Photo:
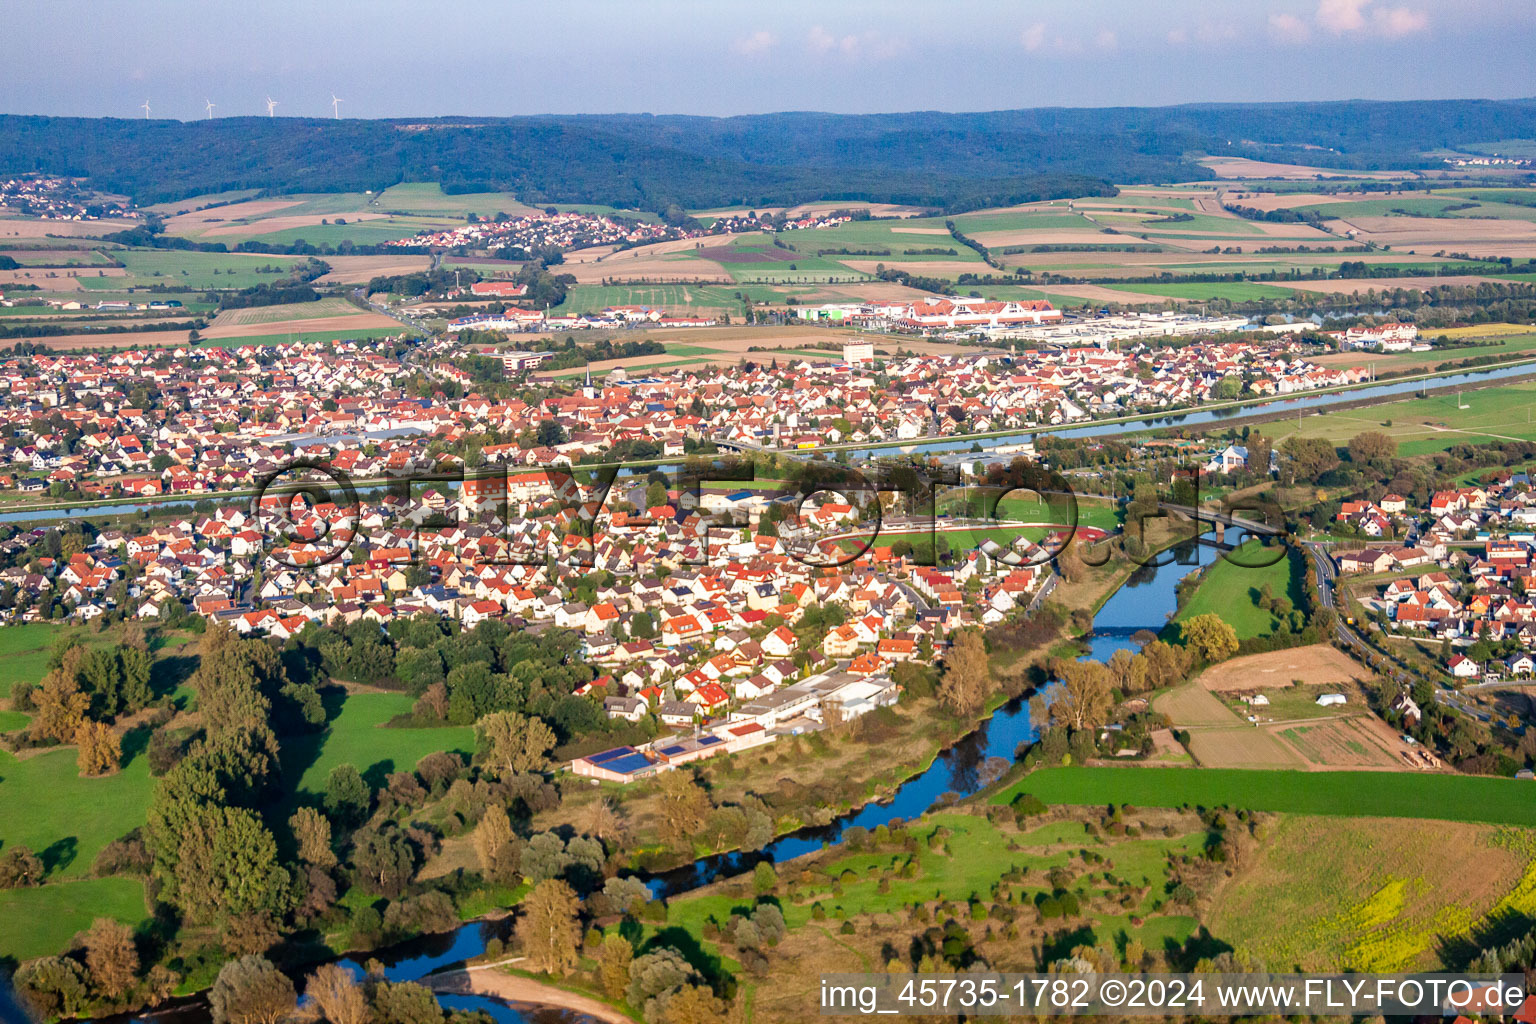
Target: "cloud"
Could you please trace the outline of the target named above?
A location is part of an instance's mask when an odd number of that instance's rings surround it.
[[[1095,44],[1099,49],[1109,51],[1117,49],[1119,44],[1117,36],[1115,32],[1109,29],[1102,29],[1095,37]]]
[[[1038,22],[1024,30],[1021,35],[1021,43],[1025,50],[1032,52],[1037,52],[1045,45],[1046,27],[1043,22]]]
[[[1429,22],[1427,14],[1423,11],[1407,7],[1371,7],[1371,0],[1319,0],[1315,21],[1320,27],[1335,34],[1353,33],[1368,30],[1388,38],[1398,38],[1426,30]],[[1270,20],[1273,27],[1275,19],[1273,15]]]
[[[823,55],[837,53],[848,58],[890,59],[907,51],[907,44],[904,39],[875,31],[837,36],[818,24],[810,29],[806,40],[812,52]]]
[[[744,56],[753,56],[761,54],[773,48],[778,43],[775,35],[769,31],[760,29],[732,42],[731,47],[734,52]]]
[[[1405,36],[1426,30],[1428,26],[1428,17],[1425,12],[1414,10],[1404,7],[1378,9],[1373,12],[1373,23],[1382,34],[1392,38]]]
[[[1187,43],[1189,38],[1186,30],[1182,28],[1173,28],[1168,31],[1166,37],[1169,44],[1177,46],[1183,45]]]
[[[1362,30],[1366,24],[1364,9],[1370,0],[1319,0],[1316,16],[1316,21],[1321,27],[1337,34]]]
[[[1304,42],[1310,37],[1310,30],[1304,20],[1292,14],[1286,13],[1270,14],[1268,21],[1270,33],[1278,39],[1288,42]]]

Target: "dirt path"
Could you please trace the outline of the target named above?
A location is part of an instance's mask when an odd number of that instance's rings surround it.
[[[431,976],[425,980],[435,993],[469,994],[495,997],[509,1002],[534,1004],[572,1010],[604,1024],[635,1024],[632,1018],[595,999],[526,978],[491,969],[522,958],[514,959]]]

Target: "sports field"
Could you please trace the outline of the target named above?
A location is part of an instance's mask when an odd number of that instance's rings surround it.
[[[1529,781],[1447,774],[1414,774],[1387,772],[1314,772],[1283,770],[1200,769],[1182,770],[1141,767],[1070,767],[1042,768],[995,795],[991,802],[1005,805],[1021,792],[1030,792],[1049,804],[1124,804],[1175,807],[1183,805],[1330,815],[1416,818],[1493,823],[1536,827],[1536,804]]]

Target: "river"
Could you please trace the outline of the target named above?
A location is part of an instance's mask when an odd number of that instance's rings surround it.
[[[754,852],[715,855],[646,879],[655,895],[674,897],[716,880],[749,870],[760,860],[785,861],[834,843],[849,826],[871,828],[920,816],[946,794],[970,795],[986,784],[981,771],[988,758],[1002,758],[1011,763],[1018,745],[1035,737],[1027,699],[1018,698],[999,708],[993,715],[939,756],[929,768],[901,785],[888,800],[864,806],[826,825],[791,833]],[[1160,630],[1177,607],[1176,584],[1189,573],[1215,560],[1220,552],[1212,546],[1185,542],[1158,556],[1158,564],[1139,568],[1101,607],[1088,640],[1091,658],[1107,660],[1116,649],[1137,649],[1131,638],[1138,629]],[[481,955],[490,939],[506,937],[507,921],[470,922],[451,933],[421,938],[391,949],[349,956],[342,961],[361,973],[361,963],[373,957],[385,965],[385,976],[393,981],[418,980],[436,970]],[[557,1008],[507,1004],[487,997],[443,995],[440,1002],[452,1009],[482,1009],[503,1024],[548,1024],[588,1020],[585,1016]]]

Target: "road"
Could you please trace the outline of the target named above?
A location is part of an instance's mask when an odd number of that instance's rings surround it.
[[[1379,652],[1369,644],[1348,624],[1346,610],[1338,606],[1335,592],[1337,571],[1331,556],[1323,545],[1308,541],[1302,543],[1311,556],[1316,567],[1321,605],[1335,612],[1335,637],[1341,645],[1354,651],[1363,658],[1367,654],[1380,653],[1401,669],[1403,664],[1391,653]],[[1442,683],[1435,683],[1435,701],[1453,708],[1480,721],[1489,722],[1490,716],[1467,701],[1454,689]],[[1394,679],[1405,686],[1411,685],[1413,678],[1408,672],[1400,670],[1394,673]]]

